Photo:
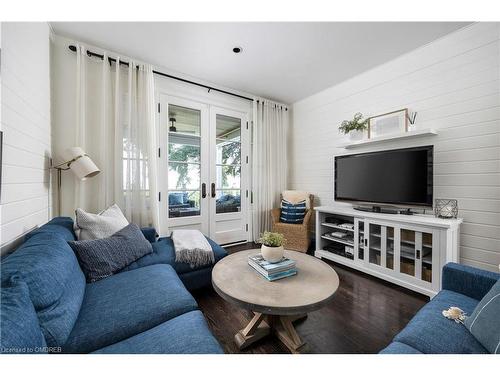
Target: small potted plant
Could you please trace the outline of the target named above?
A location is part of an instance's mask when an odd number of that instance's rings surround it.
[[[363,139],[364,132],[368,127],[368,123],[369,119],[363,119],[363,115],[359,112],[354,115],[354,118],[351,120],[344,120],[339,127],[339,131],[344,134],[349,134],[352,141],[353,140],[359,140]]]
[[[262,244],[261,249],[261,254],[265,260],[272,263],[276,263],[282,260],[284,253],[284,246],[285,240],[284,235],[280,233],[270,232],[266,231],[258,241],[258,242]]]

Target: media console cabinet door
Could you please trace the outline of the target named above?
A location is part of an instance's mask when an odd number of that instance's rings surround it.
[[[355,261],[358,262],[363,263],[365,258],[365,250],[366,252],[365,245],[365,223],[364,219],[354,218],[354,251]]]
[[[364,225],[365,229],[366,253],[365,265],[378,271],[390,274],[398,274],[406,279],[410,278],[415,280],[421,285],[425,285],[430,286],[435,278],[439,276],[435,271],[435,267],[439,267],[439,263],[438,259],[435,255],[434,243],[435,231],[426,228],[389,223],[382,221],[367,219]]]

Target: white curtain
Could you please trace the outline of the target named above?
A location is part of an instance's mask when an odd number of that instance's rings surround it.
[[[85,150],[101,169],[101,173],[94,178],[76,182],[73,209],[79,207],[94,212],[102,210],[114,203],[118,204],[130,222],[145,226],[152,225],[158,228],[159,220],[156,171],[157,171],[154,87],[153,71],[150,65],[137,63],[127,58],[128,67],[120,64],[120,57],[112,56],[118,61],[110,65],[106,51],[103,60],[88,57],[85,46],[77,45],[76,93],[76,122],[75,145],[80,146]]]
[[[288,110],[280,104],[265,100],[259,99],[259,101],[254,101],[253,114],[252,155],[252,174],[253,208],[252,216],[253,220],[253,236],[255,240],[265,231],[271,229],[271,209],[279,207],[279,198],[282,191],[286,190],[287,180],[287,143],[289,120]]]

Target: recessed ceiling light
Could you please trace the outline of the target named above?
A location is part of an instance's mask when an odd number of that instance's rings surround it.
[[[240,47],[234,47],[232,51],[236,54],[240,53],[242,52],[242,48]]]

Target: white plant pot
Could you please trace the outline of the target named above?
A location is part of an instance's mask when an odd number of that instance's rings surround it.
[[[350,132],[349,131],[350,140],[352,141],[356,141],[363,140],[364,138],[364,131],[355,130]]]
[[[284,255],[284,250],[283,246],[275,247],[270,247],[263,244],[261,248],[261,253],[264,259],[269,262],[274,263],[281,261]]]

